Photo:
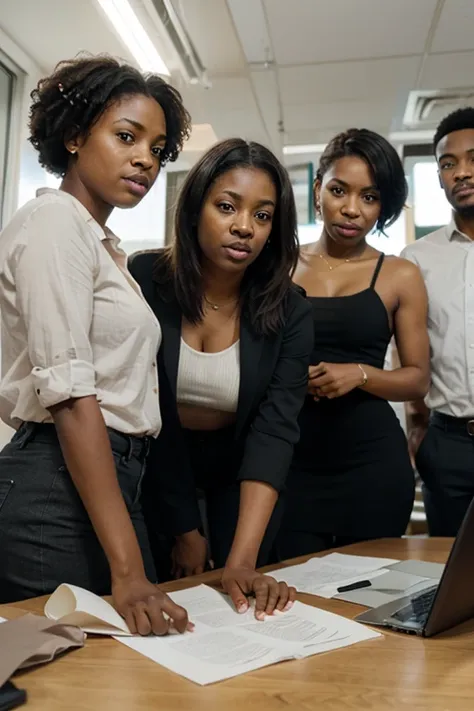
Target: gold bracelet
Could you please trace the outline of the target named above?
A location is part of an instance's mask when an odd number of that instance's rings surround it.
[[[361,385],[358,387],[362,387],[366,385],[368,381],[368,377],[367,374],[361,364],[358,363],[357,365],[361,371],[363,378]]]

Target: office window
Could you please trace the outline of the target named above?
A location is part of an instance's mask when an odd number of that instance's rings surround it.
[[[10,134],[14,76],[4,65],[0,63],[0,229],[3,221],[2,217],[5,207],[5,198],[7,186],[7,173],[8,151],[10,143]]]
[[[433,160],[416,162],[413,168],[413,197],[415,229],[417,238],[440,226],[448,224],[451,218],[451,208],[439,183],[437,163]]]

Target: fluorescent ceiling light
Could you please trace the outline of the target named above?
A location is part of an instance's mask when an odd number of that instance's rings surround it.
[[[153,43],[134,12],[128,0],[97,0],[118,34],[139,65],[142,71],[147,72],[153,72],[163,75],[170,76],[170,72],[155,47]]]
[[[322,153],[326,147],[326,144],[309,144],[305,145],[301,144],[302,145],[287,145],[283,147],[283,153],[286,155],[293,155],[311,153]]]
[[[432,141],[434,134],[434,130],[407,130],[405,131],[393,132],[389,134],[389,140],[394,141],[406,142],[415,141]]]

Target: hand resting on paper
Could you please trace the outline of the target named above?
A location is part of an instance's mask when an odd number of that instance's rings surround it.
[[[262,621],[265,615],[271,615],[275,610],[286,611],[292,607],[296,597],[296,589],[288,586],[285,582],[278,582],[271,576],[258,573],[255,569],[248,567],[225,567],[223,573],[221,581],[224,590],[231,598],[238,612],[243,613],[248,610],[249,605],[247,595],[255,595],[255,618]]]
[[[192,631],[194,625],[189,621],[187,611],[175,603],[155,585],[143,577],[133,578],[115,579],[112,583],[112,592],[115,608],[125,620],[132,634],[139,634],[145,636],[151,634],[162,636],[167,634],[171,628],[175,629],[179,632]]]

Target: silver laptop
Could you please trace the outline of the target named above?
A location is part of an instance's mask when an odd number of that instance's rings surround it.
[[[426,637],[430,637],[474,617],[474,568],[473,564],[474,544],[474,499],[466,514],[451,551],[439,583],[414,594],[405,596],[386,604],[372,609],[357,616],[356,620],[362,623],[385,627]]]

